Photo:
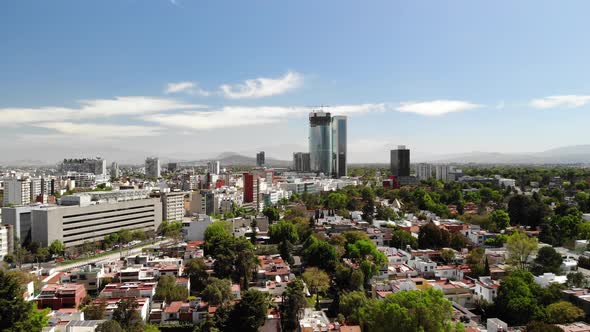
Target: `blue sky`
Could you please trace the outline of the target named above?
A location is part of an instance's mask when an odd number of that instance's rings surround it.
[[[160,155],[165,158],[193,159],[228,151],[251,153],[264,148],[268,155],[287,159],[294,150],[306,150],[307,136],[306,114],[312,105],[329,105],[332,112],[349,116],[349,150],[352,161],[387,161],[389,148],[404,143],[419,156],[474,151],[536,152],[560,146],[590,143],[584,136],[590,117],[590,45],[588,41],[590,3],[586,1],[350,1],[190,1],[186,0],[52,1],[0,1],[0,136],[0,160],[35,159],[60,158],[82,154],[111,155],[115,148],[122,155]]]

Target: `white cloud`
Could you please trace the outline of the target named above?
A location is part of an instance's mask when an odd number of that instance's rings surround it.
[[[163,126],[172,127],[177,127],[201,130],[238,127],[267,124],[276,123],[291,117],[304,116],[313,110],[309,107],[294,107],[272,106],[251,107],[235,106],[226,106],[216,110],[206,111],[196,111],[171,114],[155,114],[144,117],[144,120],[157,123]],[[386,104],[360,104],[358,105],[341,105],[330,107],[325,110],[335,115],[342,115],[359,114],[386,110]]]
[[[556,96],[550,96],[538,99],[535,99],[530,102],[530,105],[535,108],[542,109],[561,107],[567,107],[574,108],[581,107],[585,105],[590,102],[590,96],[586,95],[560,95]]]
[[[455,100],[433,100],[435,101],[421,102],[404,102],[394,109],[399,112],[414,113],[426,116],[440,116],[448,113],[459,112],[475,109],[481,107],[481,105],[476,104],[465,101]]]
[[[168,83],[164,92],[165,94],[184,93],[195,95],[205,96],[209,96],[210,92],[207,91],[200,88],[198,83],[185,81],[186,82]]]
[[[220,89],[223,96],[229,99],[249,99],[259,98],[282,94],[286,92],[300,87],[303,83],[303,76],[297,72],[289,71],[282,77],[274,79],[272,78],[259,78],[247,80],[243,83],[233,85],[227,84],[221,85]]]
[[[299,107],[255,107],[227,106],[218,110],[206,111],[196,111],[173,114],[159,114],[144,116],[144,120],[158,123],[163,126],[188,128],[193,129],[202,130],[237,127],[264,124],[275,123],[290,116],[304,114],[309,112],[309,108]]]
[[[207,106],[186,103],[172,99],[140,96],[130,96],[128,97],[116,97],[112,99],[105,99],[83,100],[79,101],[80,106],[77,108],[55,107],[25,108],[0,108],[0,126],[15,125],[30,123],[67,121],[108,117],[126,115],[139,115],[176,110],[182,110],[202,108]]]
[[[159,134],[160,128],[154,127],[131,125],[94,124],[85,123],[59,122],[52,122],[48,123],[42,123],[33,125],[36,127],[44,128],[54,130],[63,135],[102,138],[117,138],[132,137],[153,136]]]

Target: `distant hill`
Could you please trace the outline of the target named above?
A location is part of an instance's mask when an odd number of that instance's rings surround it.
[[[541,152],[531,153],[508,153],[486,152],[475,152],[452,155],[445,155],[432,158],[430,162],[451,163],[469,163],[492,164],[590,164],[590,145],[578,145],[576,146],[569,146],[552,149]]]
[[[234,152],[224,152],[213,158],[203,159],[192,161],[183,162],[180,164],[187,166],[201,166],[205,165],[210,161],[220,161],[222,166],[256,166],[256,158],[242,155]],[[265,157],[266,166],[271,167],[288,167],[292,165],[292,161],[281,160]]]

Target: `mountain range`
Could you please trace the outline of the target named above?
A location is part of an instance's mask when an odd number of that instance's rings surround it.
[[[518,153],[486,152],[473,152],[454,154],[430,154],[412,150],[412,162],[453,163],[464,164],[468,163],[485,164],[590,164],[590,144],[560,147],[540,152]],[[91,151],[82,149],[71,149],[67,151],[46,146],[42,147],[32,147],[28,150],[30,158],[11,159],[18,154],[5,148],[0,152],[0,166],[31,166],[54,165],[64,158],[91,157],[100,156],[106,159],[108,164],[115,160],[121,164],[142,164],[146,157],[155,154],[144,151],[110,147],[105,147]],[[192,157],[186,153],[158,154],[163,164],[170,162],[177,162],[183,165],[206,165],[207,161],[219,160],[222,166],[256,166],[255,152],[250,151],[242,152],[224,152],[220,154],[211,156],[198,156]],[[349,159],[351,164],[364,164],[387,163],[387,160],[383,160],[382,155],[376,156],[351,151]],[[276,167],[287,167],[292,164],[292,160],[285,160],[290,153],[285,153],[283,149],[280,155],[283,159],[270,157],[269,150],[259,149],[267,152],[266,162],[267,166]],[[275,147],[273,154],[278,153]]]

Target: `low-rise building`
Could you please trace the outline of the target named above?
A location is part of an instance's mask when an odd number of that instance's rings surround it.
[[[107,284],[101,292],[99,297],[103,297],[107,299],[118,298],[151,298],[155,295],[155,291],[157,286],[157,282],[126,282],[124,283],[111,283]]]
[[[34,300],[37,304],[38,308],[51,308],[52,310],[56,310],[64,308],[77,308],[81,304],[83,299],[86,295],[86,291],[83,284],[79,284],[70,283],[66,284],[50,284],[43,286],[39,295]]]
[[[491,279],[490,277],[485,276],[483,277],[479,277],[479,279],[475,281],[474,296],[477,299],[482,299],[489,303],[493,303],[498,293],[499,283]]]
[[[61,282],[64,283],[69,283],[67,282],[82,284],[85,288],[87,292],[94,293],[100,289],[102,280],[105,274],[104,268],[102,266],[94,267],[90,265],[87,265],[80,268],[75,268],[71,270],[67,273],[61,276]]]

